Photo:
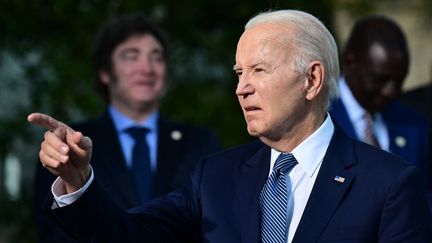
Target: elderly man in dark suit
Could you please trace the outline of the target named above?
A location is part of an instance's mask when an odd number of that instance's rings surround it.
[[[96,39],[93,55],[93,63],[96,80],[108,105],[107,110],[100,117],[73,125],[74,129],[81,131],[94,141],[92,160],[92,166],[101,184],[120,208],[125,209],[135,207],[149,199],[166,193],[186,183],[195,164],[202,157],[218,150],[219,146],[215,135],[210,130],[183,123],[174,122],[165,118],[158,112],[159,104],[167,86],[167,43],[158,27],[141,14],[118,16],[109,21],[101,30]],[[55,177],[40,165],[35,176],[34,207],[39,242],[76,242],[42,212],[42,206],[50,189]],[[147,148],[143,152],[148,156],[142,162],[142,170],[134,160],[134,150],[136,143],[138,148]],[[148,131],[141,136],[147,142],[139,145],[129,132],[132,127]]]
[[[93,145],[90,138],[47,115],[38,113],[29,114],[28,121],[48,128],[40,152],[41,161],[48,170],[60,177],[53,187],[54,199],[46,204],[47,212],[71,233],[84,242],[242,242],[246,243],[275,242],[432,242],[432,225],[418,168],[407,163],[398,157],[364,143],[352,139],[334,124],[327,110],[330,100],[337,94],[337,81],[339,73],[337,47],[332,35],[318,19],[304,12],[293,10],[280,10],[260,14],[249,20],[238,43],[234,68],[238,76],[237,95],[247,123],[247,131],[261,140],[209,156],[198,164],[186,186],[127,212],[120,210],[112,203],[96,180],[98,176],[89,163]]]

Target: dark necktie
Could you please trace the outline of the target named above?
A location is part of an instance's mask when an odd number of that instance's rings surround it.
[[[365,122],[364,139],[362,140],[367,143],[374,146],[379,147],[379,144],[375,135],[373,123],[373,118],[371,114],[367,112],[366,112],[364,116]]]
[[[261,241],[264,243],[286,243],[287,241],[288,216],[288,192],[292,192],[290,187],[288,191],[285,175],[288,171],[292,169],[297,162],[293,155],[290,153],[281,153],[276,160],[273,170],[266,183],[261,193],[260,203],[261,211]]]
[[[147,128],[139,127],[132,127],[127,129],[127,131],[132,138],[134,139],[134,143],[132,151],[132,174],[139,197],[141,203],[142,203],[150,199],[152,182],[152,175],[150,161],[149,150],[148,145],[145,139],[146,134],[149,130]]]

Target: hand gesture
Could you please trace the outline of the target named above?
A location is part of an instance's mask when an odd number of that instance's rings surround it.
[[[88,179],[90,172],[90,166],[89,166],[92,150],[92,142],[90,138],[82,135],[82,133],[75,131],[67,125],[59,121],[48,115],[40,113],[33,113],[28,116],[27,120],[32,124],[39,125],[47,129],[44,135],[44,140],[41,144],[39,155],[42,165],[55,175],[59,176],[65,183],[65,188],[67,194],[75,191],[82,187]]]

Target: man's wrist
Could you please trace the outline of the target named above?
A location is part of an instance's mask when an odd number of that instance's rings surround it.
[[[66,184],[60,177],[56,179],[52,186],[52,193],[54,197],[54,199],[58,205],[58,207],[63,207],[71,204],[80,198],[91,184],[92,183],[94,179],[94,175],[93,170],[90,165],[90,175],[87,181],[83,186],[77,190],[73,192],[68,194],[66,191]]]
[[[79,174],[81,174],[78,178],[76,183],[70,184],[71,183],[66,183],[63,181],[66,194],[69,194],[79,190],[80,189],[87,183],[90,178],[91,174],[91,169],[90,164],[85,171],[85,172]]]

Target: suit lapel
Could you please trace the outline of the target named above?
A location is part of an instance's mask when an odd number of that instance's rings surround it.
[[[316,242],[327,225],[335,211],[350,187],[355,177],[346,169],[355,164],[354,152],[352,148],[352,142],[335,124],[335,132],[332,139],[323,161],[318,175],[306,206],[292,242]],[[336,175],[343,179],[339,180],[335,179]]]
[[[410,154],[408,148],[410,141],[414,133],[410,131],[410,127],[409,122],[400,121],[400,113],[398,110],[399,108],[395,102],[389,104],[387,108],[383,111],[381,113],[387,129],[389,137],[389,151],[399,155],[409,160],[410,158]],[[414,163],[416,161],[410,161]]]
[[[410,158],[407,152],[406,145],[408,141],[409,133],[404,134],[406,133],[403,132],[403,128],[399,127],[398,124],[394,124],[390,123],[386,123],[389,136],[389,150],[393,153],[397,154],[406,158]],[[399,144],[397,143],[399,140]]]
[[[234,200],[237,204],[234,208],[234,213],[238,213],[237,217],[241,233],[241,242],[246,243],[250,243],[259,242],[260,238],[260,216],[259,199],[261,190],[267,179],[269,169],[270,157],[270,147],[260,144],[260,146],[252,157],[240,166],[239,182],[236,195],[238,200]]]
[[[172,133],[175,129],[169,122],[164,119],[160,117],[158,123],[158,135],[157,158],[157,171],[154,180],[154,188],[153,195],[159,195],[162,191],[167,191],[165,188],[172,184],[172,180],[169,180],[174,178],[174,174],[177,170],[179,159],[179,154],[181,154],[183,150],[185,145],[183,141],[185,139],[175,140],[172,137]]]
[[[118,137],[112,120],[108,112],[105,112],[103,116],[96,122],[97,126],[95,128],[93,136],[94,142],[94,149],[93,153],[95,170],[97,170],[98,176],[100,182],[111,191],[114,198],[120,204],[122,208],[128,208],[132,206],[136,206],[138,204],[138,200],[134,183],[131,180],[130,172],[127,168]],[[98,167],[102,168],[98,170]]]

